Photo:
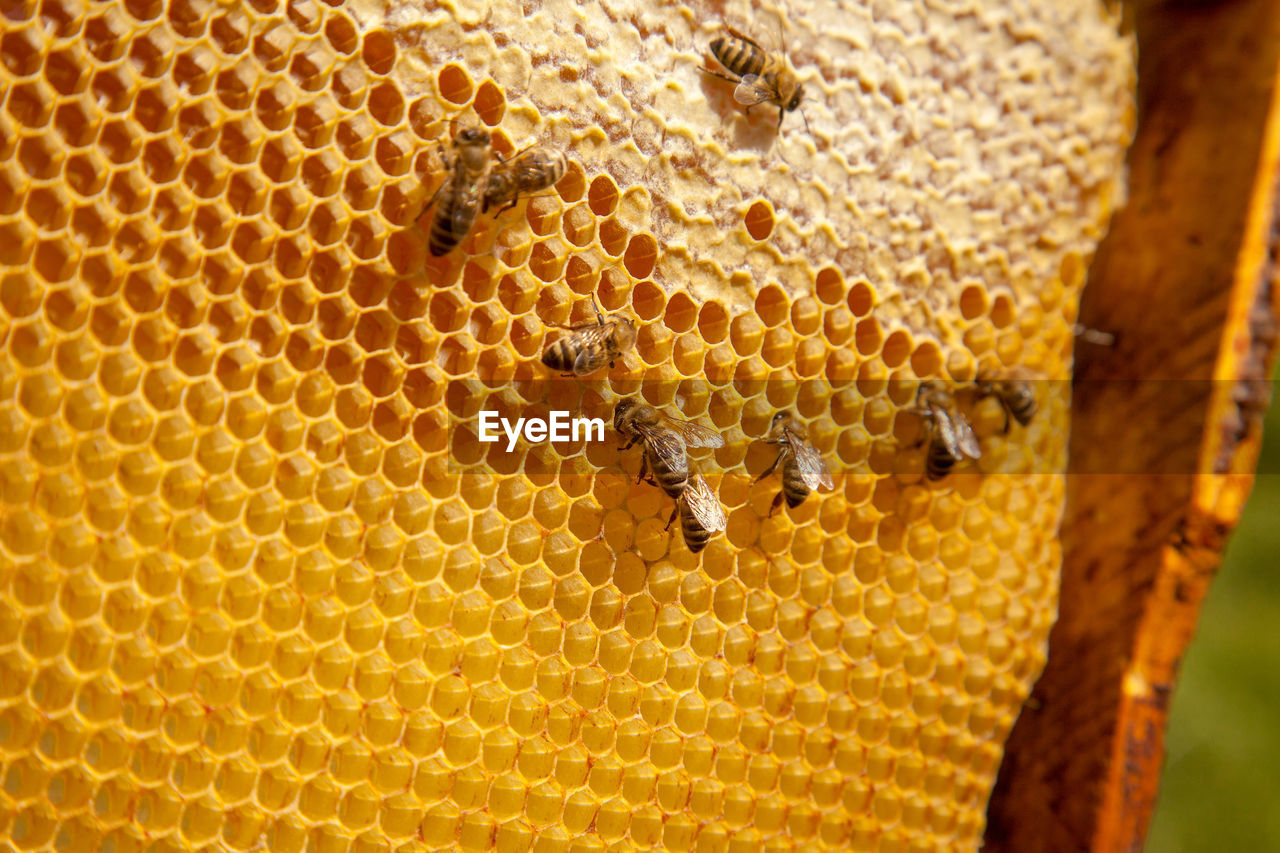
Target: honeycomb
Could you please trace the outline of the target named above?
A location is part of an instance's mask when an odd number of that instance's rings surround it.
[[[0,318],[0,845],[6,850],[189,851],[975,850],[1005,737],[1043,663],[1056,605],[1068,395],[1045,392],[1036,421],[1005,434],[997,400],[972,403],[984,459],[937,484],[924,481],[910,390],[917,378],[969,379],[992,364],[1066,378],[1083,275],[1120,194],[1122,158],[1132,130],[1132,45],[1092,0],[1032,0],[986,7],[936,0],[788,4],[409,4],[327,0],[16,0],[0,20]],[[665,525],[671,499],[633,478],[639,458],[607,441],[491,449],[476,437],[476,412],[567,409],[605,418],[620,394],[635,394],[719,429],[727,444],[694,460],[728,511],[728,528],[696,556]],[[422,208],[440,181],[440,147],[467,123],[490,129],[499,155],[538,143],[567,151],[572,166],[554,190],[479,221],[457,251],[431,258]],[[722,20],[784,48],[806,84],[809,133],[767,108],[740,113],[729,86],[696,71]],[[590,321],[590,296],[641,325],[634,353],[582,382],[549,376],[538,360],[556,325]],[[778,408],[795,409],[833,471],[837,487],[769,518],[778,479],[752,484],[776,451],[758,441]]]

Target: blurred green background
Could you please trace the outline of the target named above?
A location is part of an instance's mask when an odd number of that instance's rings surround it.
[[[1220,853],[1270,853],[1280,848],[1280,472],[1280,458],[1280,405],[1273,405],[1267,419],[1258,479],[1239,526],[1228,547],[1224,564],[1210,590],[1196,635],[1183,662],[1181,677],[1173,698],[1160,796],[1146,847],[1147,853]]]

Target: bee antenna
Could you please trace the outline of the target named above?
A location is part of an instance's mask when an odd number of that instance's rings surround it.
[[[807,121],[807,117],[801,105],[800,111],[806,127],[806,132],[812,137],[812,133]]]

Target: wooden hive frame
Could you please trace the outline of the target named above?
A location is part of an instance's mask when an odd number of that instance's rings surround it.
[[[1131,9],[1139,46],[1139,128],[1129,155],[1129,205],[1118,212],[1095,260],[1081,316],[1085,324],[1103,324],[1120,335],[1115,349],[1082,348],[1076,363],[1067,512],[1063,526],[1064,566],[1060,619],[1051,635],[1049,663],[1013,733],[989,811],[987,849],[999,851],[1124,851],[1141,849],[1157,794],[1170,697],[1203,600],[1253,483],[1274,360],[1280,297],[1276,284],[1280,94],[1275,84],[1280,53],[1280,6],[1264,1],[1238,3],[1135,3]],[[1127,459],[1125,478],[1117,477],[1114,459]]]

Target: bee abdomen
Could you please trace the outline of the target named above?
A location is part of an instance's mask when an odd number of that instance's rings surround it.
[[[789,462],[784,467],[782,481],[783,490],[788,506],[792,508],[798,507],[810,495],[810,490],[795,464]]]
[[[936,443],[930,445],[926,459],[926,473],[929,480],[939,480],[945,478],[955,466],[956,460],[944,445]]]
[[[432,220],[429,235],[429,250],[433,256],[441,256],[448,253],[459,244],[469,231],[475,216],[474,209],[465,216],[465,228],[455,228],[456,210],[452,192],[445,192],[440,200]]]
[[[689,514],[682,513],[681,521],[684,539],[690,552],[697,553],[704,549],[710,541],[712,533],[704,528]]]
[[[715,58],[727,69],[740,77],[750,74],[759,75],[766,64],[766,57],[762,52],[749,43],[734,38],[720,37],[712,41],[710,47]]]
[[[541,167],[537,170],[536,177],[529,182],[528,190],[537,191],[550,187],[559,182],[566,172],[568,165],[567,157],[561,152],[556,151],[552,152],[545,152],[540,159]]]
[[[654,454],[648,453],[648,465],[656,481],[666,494],[673,498],[678,499],[684,491],[688,482],[688,467],[671,465]]]
[[[1024,397],[1017,397],[1010,401],[1009,409],[1010,413],[1019,424],[1025,427],[1029,424],[1036,412],[1037,408],[1036,401],[1034,396],[1029,395]]]
[[[549,168],[551,177],[548,187],[559,182],[567,172],[568,168],[568,158],[561,152],[555,152],[551,159]]]
[[[550,369],[566,373],[572,372],[576,358],[576,354],[567,344],[565,340],[557,340],[546,349],[542,356],[542,363]]]

